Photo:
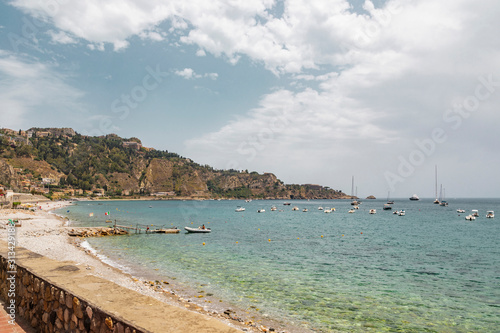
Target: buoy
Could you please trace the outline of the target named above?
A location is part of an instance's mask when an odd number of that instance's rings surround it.
[[[258,231],[260,231],[260,228],[258,228]]]
[[[236,244],[238,244],[238,241],[236,241]]]
[[[344,237],[344,234],[341,236]]]
[[[360,233],[363,234],[363,232]]]
[[[297,239],[300,239],[298,236]]]
[[[322,238],[325,236],[321,235],[321,239]]]
[[[203,242],[203,245],[205,245],[205,242]]]
[[[271,239],[268,239],[269,242],[271,242]]]

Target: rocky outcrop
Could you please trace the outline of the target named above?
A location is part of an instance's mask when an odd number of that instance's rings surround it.
[[[4,159],[0,158],[0,184],[4,185],[5,186],[14,190],[18,190],[19,186],[19,182],[17,176],[17,175],[12,166],[7,163]]]

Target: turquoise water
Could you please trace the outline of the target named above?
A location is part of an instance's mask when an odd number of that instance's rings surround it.
[[[144,275],[153,273],[195,288],[202,285],[203,291],[238,307],[300,326],[306,330],[321,332],[396,332],[497,332],[500,326],[500,225],[500,199],[449,199],[449,208],[432,204],[432,198],[417,202],[401,199],[393,205],[395,209],[406,209],[406,216],[397,216],[381,209],[386,200],[366,200],[354,214],[349,214],[350,201],[291,201],[292,206],[284,206],[282,201],[148,201],[81,202],[57,212],[69,217],[73,225],[105,225],[104,220],[109,218],[127,226],[142,223],[180,227],[205,225],[213,230],[209,234],[137,235],[88,239],[90,244],[100,252]],[[466,221],[463,214],[456,213],[456,208],[464,208],[468,215],[472,209],[479,209],[480,217],[475,221]],[[493,219],[485,219],[486,210],[495,210],[499,216]],[[319,206],[337,208],[331,215],[318,210]],[[238,205],[246,208],[245,212],[234,212]],[[367,214],[370,208],[378,209],[376,215]],[[266,213],[257,213],[258,208],[266,208]],[[291,211],[294,205],[299,207],[300,211]],[[274,204],[279,211],[269,210]],[[107,210],[111,216],[103,216]]]

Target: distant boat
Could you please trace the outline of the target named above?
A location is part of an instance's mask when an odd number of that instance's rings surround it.
[[[324,211],[324,213],[330,213],[333,211],[329,208],[326,208]]]
[[[265,212],[265,209],[260,209],[256,212],[261,213]]]
[[[247,199],[244,201],[249,202],[253,201],[251,200],[253,199]]]
[[[494,211],[487,211],[486,218],[494,218]]]
[[[418,194],[413,194],[413,196],[409,198],[409,200],[416,201],[420,200],[418,196],[416,195]]]
[[[289,206],[291,204],[287,202],[283,203],[283,205],[285,205]]]
[[[479,217],[478,210],[472,210],[472,214],[471,215],[475,217]]]
[[[436,204],[440,204],[440,200],[438,199],[437,190],[437,164],[435,167],[435,199],[433,203]]]
[[[387,203],[389,205],[394,204],[394,201],[392,200],[390,200],[390,191],[388,192]]]
[[[298,211],[300,209],[296,206],[295,206],[291,209],[294,211]]]
[[[457,209],[457,211],[456,209],[457,213],[465,213],[465,210],[463,209]]]
[[[405,212],[406,211],[403,210],[399,211],[398,216],[405,216]]]
[[[323,207],[320,206],[319,208],[318,206],[318,210],[323,210]]]
[[[303,212],[308,212],[308,210],[309,209],[305,208],[304,207]]]
[[[384,210],[392,210],[392,206],[389,204],[384,204],[383,209]]]
[[[376,209],[370,209],[369,212],[369,214],[376,214]]]
[[[440,200],[439,205],[442,206],[447,207],[448,205],[448,204],[446,200],[444,200],[445,198],[445,190],[443,188],[441,183],[440,197],[439,202]]]
[[[352,176],[352,181],[351,198],[352,200],[351,205],[358,205],[359,203],[354,197],[354,176]]]
[[[353,213],[356,211],[353,209],[351,209],[347,212],[349,213]]]
[[[236,212],[240,212],[245,211],[245,208],[243,207],[239,207],[235,209]]]
[[[277,210],[276,206],[272,206],[271,209],[271,211],[276,211]]]
[[[476,217],[472,215],[467,215],[465,218],[465,220],[467,220],[471,221],[476,219]]]

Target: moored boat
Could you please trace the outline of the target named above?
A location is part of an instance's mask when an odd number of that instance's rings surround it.
[[[409,198],[409,200],[416,201],[420,200],[418,196],[416,195],[418,194],[413,194],[412,197]]]
[[[260,209],[256,212],[261,213],[265,212],[265,209]]]
[[[472,215],[467,215],[465,218],[465,220],[467,220],[471,221],[476,219],[476,217]]]
[[[243,207],[239,207],[235,209],[236,212],[240,212],[245,211],[245,208]]]
[[[300,209],[296,206],[295,206],[291,209],[294,211],[298,211]]]
[[[472,210],[471,212],[473,213],[471,215],[475,217],[479,217],[478,210]]]
[[[405,210],[401,210],[400,212],[399,210],[398,216],[405,216]]]
[[[369,212],[369,214],[376,214],[376,209],[370,209]]]
[[[184,227],[185,230],[189,233],[210,233],[211,231],[211,229],[209,228],[197,227],[199,228]]]
[[[463,209],[457,209],[457,211],[456,209],[457,213],[465,213],[465,210]]]
[[[486,218],[494,218],[494,211],[487,211]]]
[[[384,204],[383,209],[384,210],[392,210],[392,206],[389,204]]]

